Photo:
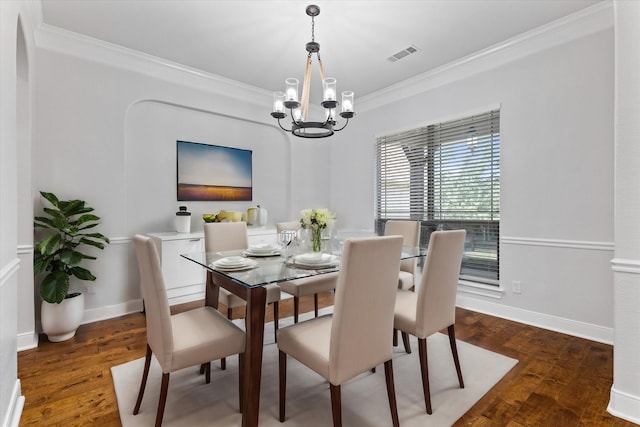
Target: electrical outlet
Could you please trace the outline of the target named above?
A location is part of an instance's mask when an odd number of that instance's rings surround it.
[[[519,281],[514,281],[516,280],[512,281],[512,292],[517,294],[521,294],[521,282]]]

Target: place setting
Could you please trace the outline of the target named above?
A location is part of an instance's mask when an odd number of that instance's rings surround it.
[[[319,269],[339,266],[340,259],[338,256],[331,254],[319,252],[309,252],[301,254],[292,257],[290,263],[296,267],[300,267],[310,269]]]
[[[213,268],[217,270],[229,272],[234,271],[240,271],[255,268],[258,264],[256,261],[242,256],[230,256],[219,259],[212,263]]]
[[[253,245],[241,253],[247,257],[267,257],[280,256],[281,252],[280,248],[276,245],[271,244],[267,243],[263,243],[259,244]]]

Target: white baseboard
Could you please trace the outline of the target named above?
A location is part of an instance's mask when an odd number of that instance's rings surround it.
[[[611,387],[610,400],[607,410],[610,413],[615,416],[640,425],[640,396],[634,396],[616,389],[615,384]]]
[[[17,339],[17,350],[18,352],[38,347],[39,338],[39,334],[34,331],[31,332],[18,334]]]
[[[612,345],[614,341],[614,332],[613,328],[608,328],[596,325],[527,310],[508,306],[478,299],[458,293],[457,298],[457,304],[459,307],[510,320],[574,336]]]
[[[6,415],[2,425],[4,427],[18,427],[21,416],[23,410],[25,398],[21,394],[21,389],[20,380],[17,378],[13,388],[11,397]]]
[[[141,299],[134,300],[131,300],[124,303],[108,306],[85,310],[82,324],[91,323],[137,312],[141,312],[143,308],[143,304]]]

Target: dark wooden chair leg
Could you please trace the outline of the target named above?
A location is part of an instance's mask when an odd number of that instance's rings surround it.
[[[199,374],[201,375],[205,373],[206,368],[206,364],[204,363],[200,365],[200,367]]]
[[[148,376],[150,365],[152,353],[151,349],[147,343],[146,357],[145,355],[145,362],[143,370],[143,375],[141,381],[140,389],[134,409],[133,414],[137,415],[139,412]]]
[[[221,358],[220,360],[221,366],[221,370],[226,370],[226,358]],[[230,320],[232,320],[232,310],[231,308],[227,308],[227,318]]]
[[[448,327],[448,333],[450,344],[451,349],[454,360],[454,362],[456,369],[459,382],[460,388],[464,388],[464,384],[458,355],[456,342],[455,335],[455,328],[453,324]]]
[[[314,314],[316,318],[319,316],[319,311],[318,294],[316,293],[313,295],[314,299]]]
[[[245,361],[245,353],[241,353],[238,355],[239,361],[239,404],[240,412],[243,413],[244,393],[244,383]]]
[[[423,389],[426,410],[428,414],[432,414],[432,409],[430,395],[429,379],[428,370],[427,345],[426,338],[418,338],[418,343],[420,364],[422,377]]]
[[[410,354],[411,352],[411,348],[409,338],[409,334],[405,332],[401,332],[403,343],[405,350],[406,353]]]
[[[294,323],[298,323],[299,307],[299,297],[294,296]]]
[[[341,410],[341,385],[336,385],[330,384],[331,404],[332,408],[333,424],[334,427],[342,427]]]
[[[285,418],[286,389],[286,361],[287,356],[285,352],[279,350],[279,418],[280,422],[284,422]]]
[[[273,303],[274,323],[274,340],[277,344],[277,333],[279,326],[279,304],[277,300]]]
[[[385,369],[385,377],[388,397],[392,419],[392,423],[394,427],[399,427],[399,421],[395,391],[393,371],[392,360],[388,360],[384,365]]]
[[[166,401],[167,395],[170,376],[170,373],[163,373],[159,400],[155,426],[157,427],[161,427]]]
[[[394,328],[393,333],[393,345],[394,347],[398,346],[398,330]]]
[[[210,383],[211,373],[211,362],[209,362],[203,365],[205,365],[205,380],[206,384],[208,384]]]

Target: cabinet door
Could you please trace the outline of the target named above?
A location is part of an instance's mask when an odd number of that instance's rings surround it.
[[[182,254],[193,252],[199,252],[203,251],[203,246],[202,239],[194,239],[170,240],[162,241],[162,266],[166,288],[169,289],[204,283],[205,279],[205,275],[204,268],[180,256]]]

